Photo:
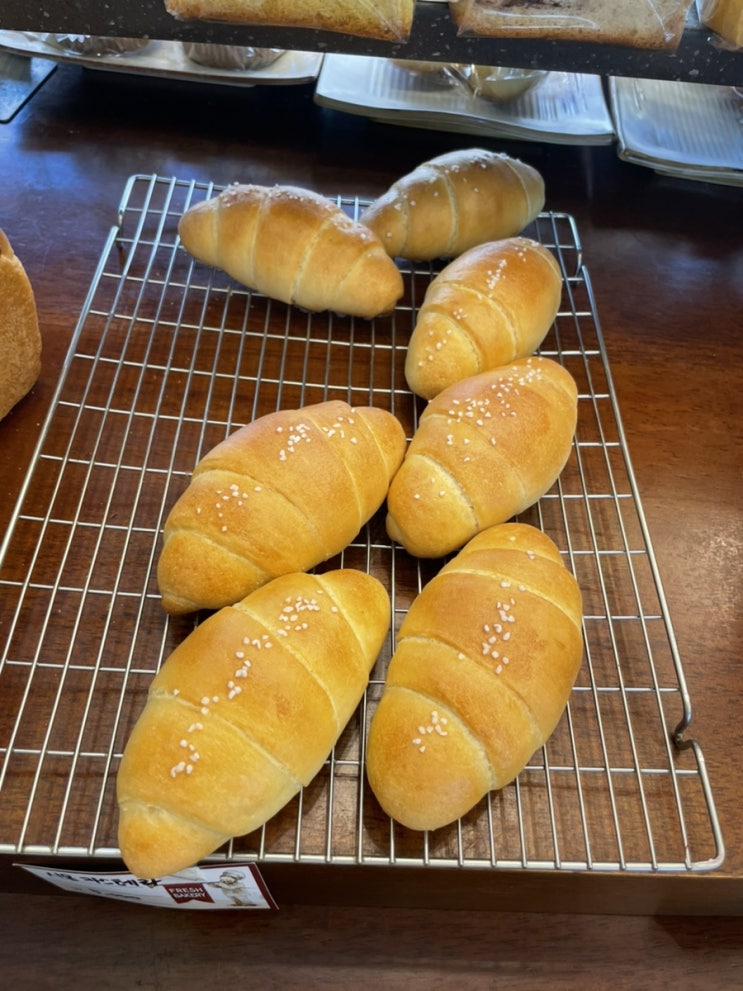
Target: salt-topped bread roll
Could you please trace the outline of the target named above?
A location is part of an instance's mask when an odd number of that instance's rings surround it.
[[[358,705],[390,624],[390,601],[379,580],[357,570],[343,569],[316,576],[292,574],[274,580],[235,605],[219,611],[200,624],[168,657],[150,687],[147,702],[127,742],[118,773],[119,843],[124,862],[135,875],[156,878],[187,868],[234,836],[243,835],[261,826],[315,777]]]
[[[0,420],[31,390],[40,375],[42,344],[33,289],[26,272],[4,232],[0,229],[0,348],[3,358],[0,368]]]
[[[195,467],[191,482],[172,508],[165,523],[157,576],[164,609],[175,614],[221,607],[236,602],[267,581],[282,574],[308,570],[342,551],[383,503],[391,480],[404,455],[405,434],[394,414],[377,407],[352,407],[343,401],[333,400],[293,410],[284,410],[265,415],[234,432],[205,455]]]
[[[398,180],[360,215],[360,221],[377,234],[389,256],[417,260],[455,257],[475,245],[519,234],[538,215],[545,202],[545,189],[542,177],[534,167],[507,155],[475,148],[454,151],[429,160]]]
[[[392,481],[387,498],[387,533],[413,555],[425,558],[441,557],[459,548],[480,530],[508,520],[539,500],[554,483],[569,458],[577,420],[577,386],[566,368],[547,357],[530,357],[458,382],[432,398],[421,416],[401,466]]]
[[[367,745],[367,773],[372,790],[386,813],[410,829],[433,830],[464,816],[487,792],[504,787],[520,773],[532,755],[553,733],[564,710],[582,660],[581,592],[553,542],[538,529],[521,524],[502,524],[481,532],[424,587],[401,624],[380,702],[372,718]]]
[[[543,341],[558,312],[562,294],[562,278],[559,266],[552,253],[538,242],[523,236],[478,245],[456,258],[431,282],[418,313],[406,356],[405,373],[410,390],[427,400],[455,382],[532,354]]]

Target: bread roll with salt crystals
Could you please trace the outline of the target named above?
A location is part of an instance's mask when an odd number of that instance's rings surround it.
[[[389,256],[417,260],[455,257],[475,245],[519,234],[537,216],[544,205],[545,191],[543,177],[532,166],[504,154],[478,149],[465,149],[444,154],[422,164],[396,182],[361,214],[360,221],[377,234]]]
[[[187,868],[234,836],[243,835],[261,826],[314,778],[358,705],[390,625],[390,601],[380,581],[360,571],[344,569],[317,576],[296,574],[280,577],[238,603],[206,618],[170,655],[150,686],[147,702],[126,744],[117,778],[120,850],[128,869],[139,877],[159,877]]]
[[[234,184],[208,200],[197,203],[182,215],[177,229],[185,249],[199,261],[221,269],[242,284],[275,299],[311,311],[329,311],[370,319],[392,310],[403,292],[402,275],[377,238],[367,227],[351,219],[336,203],[310,190],[289,186],[266,186]]]
[[[343,401],[333,401],[267,414],[234,432],[199,460],[188,487],[175,504],[166,519],[157,574],[164,609],[173,614],[217,608],[234,603],[269,580],[283,574],[308,570],[342,551],[384,502],[390,481],[401,462],[405,447],[404,429],[394,415],[378,407],[352,407]]]
[[[19,401],[26,396],[36,382],[40,373],[42,344],[33,289],[21,261],[17,258],[5,233],[0,229],[0,348],[3,358],[0,368],[0,419],[6,416]]]
[[[441,557],[459,548],[481,530],[506,521],[538,501],[556,481],[569,456],[577,422],[577,386],[567,369],[547,357],[530,357],[451,385],[430,401],[421,416],[401,466],[392,481],[387,498],[387,533],[413,555],[425,558]]]
[[[550,737],[560,720],[580,667],[582,656],[581,593],[573,575],[565,568],[556,545],[540,531],[524,524],[502,524],[481,532],[427,584],[412,604],[400,628],[382,697],[369,726],[366,767],[370,786],[387,815],[414,830],[434,830],[466,815],[488,791],[503,788],[519,774],[535,751]]]
[[[431,282],[419,311],[406,356],[405,373],[410,390],[427,400],[455,382],[532,354],[543,341],[558,312],[562,294],[562,278],[559,266],[551,252],[536,241],[521,236],[476,246],[456,258]]]

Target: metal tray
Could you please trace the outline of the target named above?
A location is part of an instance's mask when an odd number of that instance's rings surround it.
[[[436,266],[404,266],[405,296],[393,315],[372,322],[299,311],[246,290],[221,273],[193,262],[177,241],[177,221],[186,207],[216,191],[208,185],[149,175],[130,178],[75,331],[61,378],[0,553],[0,791],[0,852],[25,857],[116,858],[115,776],[122,749],[156,668],[193,625],[193,619],[167,619],[160,606],[154,575],[162,523],[199,457],[231,431],[259,414],[330,398],[383,406],[397,414],[410,437],[421,406],[405,387],[402,364],[417,308]],[[364,740],[402,615],[441,562],[420,562],[389,542],[379,513],[332,565],[365,568],[385,582],[392,599],[391,632],[361,704],[328,761],[311,785],[261,829],[214,854],[275,862],[606,872],[710,871],[722,863],[724,850],[703,755],[686,733],[691,714],[688,693],[627,452],[591,287],[576,226],[569,214],[542,213],[527,232],[555,251],[564,272],[563,306],[541,351],[566,365],[579,385],[579,424],[570,459],[557,485],[522,519],[540,526],[557,542],[584,593],[585,661],[564,717],[553,736],[512,785],[487,797],[459,823],[427,835],[404,830],[383,815],[365,781]],[[353,216],[364,206],[352,197],[337,200]]]

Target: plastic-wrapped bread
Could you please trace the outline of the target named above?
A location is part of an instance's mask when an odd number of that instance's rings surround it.
[[[437,558],[459,549],[479,531],[510,519],[539,500],[555,482],[569,458],[577,420],[577,385],[568,370],[550,358],[533,356],[464,380],[444,390],[427,404],[409,445],[403,463],[393,479],[387,497],[387,533],[416,557]]]
[[[360,220],[378,236],[390,256],[418,260],[455,257],[478,244],[519,234],[540,213],[545,201],[544,181],[538,171],[528,164],[504,154],[475,148],[455,151],[431,159],[399,179],[361,214]]]
[[[413,19],[415,0],[165,0],[165,7],[169,13],[179,18],[227,21],[232,23],[315,29],[392,41],[404,41],[409,37]]]
[[[588,41],[651,49],[672,49],[677,47],[683,33],[686,16],[693,0],[550,0],[549,4],[541,0],[450,0],[449,10],[460,34],[490,37],[523,38],[544,38],[565,41]]]
[[[211,615],[188,636],[166,660],[151,685],[146,704],[126,744],[117,777],[120,851],[127,866],[138,877],[158,877],[190,867],[232,837],[243,835],[261,826],[315,777],[359,703],[390,625],[390,601],[380,581],[360,571],[344,569],[320,575],[295,574],[279,577],[236,604]]]
[[[311,311],[329,311],[371,319],[392,310],[404,291],[401,273],[369,228],[351,219],[337,204],[315,192],[298,187],[234,184],[217,195],[188,209],[179,220],[178,232],[185,249],[199,261],[221,269],[239,282],[272,298]]]
[[[501,789],[520,773],[535,751],[551,736],[560,720],[580,667],[583,649],[581,592],[572,573],[565,567],[555,544],[539,530],[524,524],[504,524],[487,529],[471,540],[425,587],[412,604],[399,630],[381,699],[371,721],[367,745],[367,774],[372,790],[386,813],[410,829],[433,830],[466,815],[488,791]]]
[[[702,23],[716,33],[718,42],[722,42],[721,47],[736,49],[743,49],[743,0],[701,0],[699,7],[700,18]]]
[[[521,236],[477,246],[456,258],[431,282],[418,313],[406,356],[405,373],[410,390],[428,400],[453,383],[532,354],[543,341],[558,312],[562,294],[562,278],[559,266],[552,253],[538,242]]]
[[[164,609],[175,614],[221,607],[235,602],[278,575],[308,570],[342,551],[383,503],[391,480],[404,455],[405,434],[395,415],[376,407],[352,407],[341,401],[332,400],[295,410],[285,410],[263,416],[234,432],[199,460],[189,485],[172,508],[165,523],[157,576]]]

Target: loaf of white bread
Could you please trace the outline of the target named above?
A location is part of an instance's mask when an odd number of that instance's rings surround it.
[[[552,487],[569,458],[577,420],[577,385],[569,372],[552,358],[532,356],[461,381],[443,390],[426,405],[398,472],[394,476],[387,497],[387,533],[413,555],[424,558],[438,558],[460,548],[479,531],[507,520],[534,504]]]
[[[233,606],[222,609],[201,623],[169,656],[152,682],[145,706],[126,744],[117,777],[120,852],[129,870],[139,877],[159,877],[187,868],[235,836],[244,835],[260,827],[316,776],[358,705],[390,625],[390,598],[380,582],[366,573],[345,568],[320,575],[295,574],[279,577]]]
[[[342,551],[384,502],[390,481],[402,461],[406,441],[402,425],[392,413],[374,406],[353,408],[343,401],[332,400],[293,410],[283,410],[260,417],[236,431],[212,449],[196,464],[191,481],[166,518],[157,574],[164,609],[175,614],[230,605],[278,575],[308,570]]]
[[[311,311],[330,311],[369,319],[391,311],[404,291],[401,273],[371,230],[348,216],[338,204],[311,190],[285,185],[265,186],[235,183],[216,195],[189,208],[180,219],[178,229],[182,244],[195,259],[221,269],[242,284],[275,299]]]
[[[563,0],[486,0],[449,0],[449,10],[460,34],[486,37],[535,38],[613,44],[646,49],[673,49],[677,47],[683,33],[686,16],[693,0]]]
[[[0,350],[2,357],[0,364],[0,419],[4,418],[19,401],[26,396],[38,379],[40,373],[42,344],[33,289],[21,261],[15,254],[6,234],[0,229]]]
[[[409,36],[413,19],[415,0],[165,0],[165,7],[170,14],[183,19],[215,20],[256,25],[309,28],[392,41],[405,41]]]
[[[373,715],[367,740],[366,767],[370,785],[384,812],[410,829],[431,831],[463,817],[488,791],[500,789],[513,780],[554,731],[566,706],[582,660],[582,606],[580,589],[553,542],[538,529],[522,524],[503,524],[487,529],[471,540],[425,587],[411,605],[401,625],[379,704]]]
[[[535,168],[508,155],[475,148],[446,153],[425,162],[398,180],[382,195],[363,211],[359,219],[377,235],[390,256],[418,260],[455,257],[475,245],[512,236],[519,233],[538,216],[545,203],[544,179]]]
[[[523,236],[483,244],[468,250],[448,264],[430,283],[418,312],[406,355],[405,374],[409,389],[423,398],[430,399],[451,384],[532,354],[543,341],[557,314],[562,297],[562,278],[559,266],[552,253],[538,242]]]

